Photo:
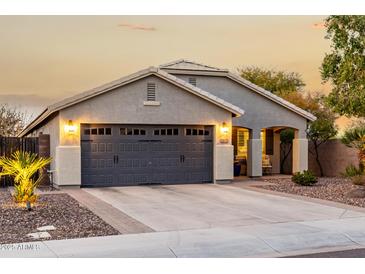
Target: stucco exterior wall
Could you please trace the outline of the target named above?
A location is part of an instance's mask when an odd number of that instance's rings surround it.
[[[68,166],[79,166],[80,159],[76,157],[67,157],[77,151],[76,147],[80,147],[80,123],[140,124],[202,125],[213,125],[215,129],[214,163],[229,163],[224,165],[221,165],[214,170],[214,178],[221,180],[230,180],[233,176],[232,168],[233,164],[233,148],[231,144],[231,129],[226,137],[228,143],[220,144],[221,135],[221,127],[224,121],[230,129],[232,122],[232,114],[228,111],[221,108],[207,101],[155,76],[150,76],[140,80],[59,111],[59,127],[60,133],[59,152],[63,156],[58,155],[59,161],[57,165],[57,170],[66,170]],[[160,102],[160,106],[147,106],[143,104],[146,99],[146,90],[147,82],[152,82],[156,83],[156,100]],[[65,133],[64,126],[70,120],[78,126],[76,134]],[[80,184],[76,181],[68,181],[72,178],[59,178],[58,184],[71,185]],[[75,148],[70,152],[64,148],[69,146]],[[60,172],[59,176],[63,176]]]
[[[306,119],[299,115],[268,99],[226,77],[220,76],[200,76],[182,75],[176,74],[176,76],[186,81],[191,77],[196,78],[197,86],[245,110],[245,115],[237,118],[233,118],[233,126],[239,126],[258,130],[265,128],[276,126],[282,126],[295,128],[303,132],[305,131],[307,123]],[[301,138],[305,138],[305,135],[301,135]]]

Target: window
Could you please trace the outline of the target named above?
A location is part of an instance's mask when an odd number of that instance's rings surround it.
[[[155,136],[162,135],[167,136],[165,135],[170,136],[176,135],[175,136],[179,135],[179,131],[178,128],[172,128],[166,129],[162,128],[164,129],[154,129],[153,133]]]
[[[197,82],[196,83],[196,78],[189,78],[188,81],[191,85],[196,86]]]
[[[154,83],[147,83],[147,101],[156,101],[156,84]]]
[[[249,130],[244,128],[234,128],[234,130],[233,132],[237,131],[236,133],[232,133],[234,137],[233,138],[232,142],[236,147],[236,158],[240,159],[247,158],[248,151],[247,142],[249,138]],[[236,138],[236,141],[233,140]]]
[[[120,135],[146,135],[146,131],[145,129],[133,128],[120,128]]]
[[[210,135],[210,131],[209,130],[199,129],[186,128],[185,131],[185,135],[188,136],[208,136]]]
[[[93,128],[91,129],[84,129],[84,135],[111,135],[112,133],[112,129],[110,128]]]

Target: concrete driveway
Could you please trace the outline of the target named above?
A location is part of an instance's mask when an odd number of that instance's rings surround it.
[[[85,204],[94,210],[101,208],[98,212],[109,219],[132,223],[129,228],[144,226],[150,230],[144,228],[131,234],[66,240],[53,240],[25,244],[26,248],[19,249],[17,245],[0,245],[0,257],[170,257],[188,257],[192,258],[203,257],[278,257],[350,249],[365,248],[365,210],[333,203],[324,204],[248,190],[243,184],[232,184],[230,185],[195,185],[149,186],[114,188],[80,189],[75,197],[83,197],[90,202]]]
[[[133,218],[157,231],[175,231],[210,228],[252,226],[251,225],[295,222],[358,217],[365,216],[364,213],[303,201],[272,195],[235,187],[235,185],[223,185],[202,184],[196,185],[145,186],[89,189],[84,190],[124,212]]]

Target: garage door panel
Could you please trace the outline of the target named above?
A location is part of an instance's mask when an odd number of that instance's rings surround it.
[[[213,145],[212,140],[212,127],[196,126],[161,126],[121,125],[82,125],[82,132],[93,133],[88,135],[82,134],[81,139],[82,185],[98,186],[113,185],[132,185],[156,183],[160,184],[191,183],[212,182]],[[98,136],[98,132],[105,133],[108,127],[110,135]],[[98,130],[99,126],[105,130]]]

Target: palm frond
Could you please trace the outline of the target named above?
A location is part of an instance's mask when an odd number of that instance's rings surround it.
[[[21,202],[26,202],[27,200],[34,201],[36,197],[34,193],[35,189],[39,184],[42,178],[42,175],[34,182],[34,175],[40,170],[46,166],[51,162],[51,158],[38,157],[38,155],[33,153],[21,151],[16,151],[9,157],[4,156],[0,157],[0,165],[1,169],[0,176],[8,175],[14,177],[14,184],[16,195],[16,201]]]

